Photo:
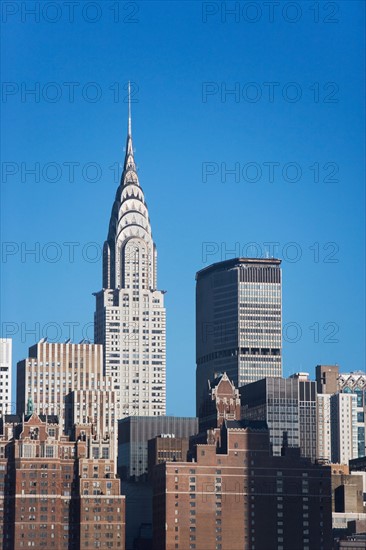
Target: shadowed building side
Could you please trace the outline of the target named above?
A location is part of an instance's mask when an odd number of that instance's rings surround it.
[[[280,259],[263,259],[237,258],[214,264],[196,273],[196,410],[198,415],[206,395],[207,381],[212,381],[224,371],[237,387],[270,376],[282,376],[282,331],[281,278]]]

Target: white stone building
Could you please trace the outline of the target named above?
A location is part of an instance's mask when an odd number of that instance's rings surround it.
[[[317,366],[317,381],[318,387],[317,404],[317,458],[324,461],[346,463],[350,460],[365,456],[365,423],[366,401],[366,374],[362,370],[348,373],[339,373],[339,365]]]
[[[147,206],[137,173],[133,150],[131,130],[131,117],[129,108],[128,131],[124,164],[120,185],[117,190],[110,219],[108,235],[103,251],[103,289],[96,293],[95,332],[94,342],[104,346],[104,363],[105,373],[113,378],[113,389],[119,393],[121,405],[121,418],[132,415],[149,416],[164,415],[166,410],[166,315],[164,305],[164,292],[157,289],[157,251],[153,240]]]
[[[12,405],[12,339],[8,338],[0,338],[0,414],[10,414],[14,412]]]
[[[105,377],[103,371],[103,351],[102,346],[84,342],[77,344],[69,342],[61,343],[51,343],[43,339],[29,349],[29,357],[19,362],[17,368],[17,410],[18,414],[34,412],[46,415],[58,415],[62,428],[69,429],[73,423],[90,423],[94,424],[99,435],[103,437],[112,431],[116,434],[116,423],[120,413],[118,398],[112,390],[112,382],[110,377]]]
[[[317,394],[317,459],[327,462],[331,462],[331,423],[330,402],[331,394]]]
[[[352,459],[358,458],[357,422],[357,399],[355,394],[337,393],[331,396],[330,403],[331,425],[331,455],[333,463],[347,464]]]

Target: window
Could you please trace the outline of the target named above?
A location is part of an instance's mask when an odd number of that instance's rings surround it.
[[[109,448],[107,447],[103,447],[102,450],[102,458],[105,459],[109,459]]]
[[[52,446],[47,446],[46,444],[45,451],[45,457],[52,458],[54,457],[54,447]]]
[[[23,457],[26,458],[32,458],[33,456],[33,449],[34,449],[33,445],[28,445],[24,444],[23,447]]]

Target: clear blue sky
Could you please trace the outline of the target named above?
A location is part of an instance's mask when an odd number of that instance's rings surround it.
[[[1,293],[3,337],[14,331],[14,363],[23,358],[38,336],[26,332],[33,329],[64,341],[69,335],[70,323],[77,323],[74,341],[82,339],[82,327],[93,321],[94,299],[91,293],[101,288],[101,261],[93,261],[105,238],[117,183],[115,169],[123,160],[126,129],[125,84],[130,79],[133,83],[133,134],[140,179],[149,207],[154,237],[158,248],[158,287],[166,290],[168,414],[194,415],[195,355],[195,272],[208,264],[240,254],[273,254],[283,259],[284,375],[301,370],[313,374],[316,363],[338,363],[343,371],[365,369],[364,232],[364,2],[353,1],[330,3],[294,2],[289,10],[283,2],[270,13],[264,2],[238,4],[241,10],[232,16],[224,11],[235,5],[231,2],[108,2],[79,4],[72,14],[62,1],[57,10],[46,2],[39,14],[31,15],[13,1],[3,14],[2,183],[2,233],[3,247]],[[25,255],[26,249],[36,249],[36,255]],[[33,166],[35,175],[25,171]]]

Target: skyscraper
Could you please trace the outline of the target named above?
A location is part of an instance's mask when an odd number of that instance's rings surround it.
[[[281,259],[260,259],[238,258],[214,264],[198,272],[196,276],[196,397],[197,416],[208,391],[208,380],[212,380],[221,373],[225,372],[235,385],[239,386],[267,377],[282,376],[281,352],[282,348],[281,307]]]
[[[331,450],[332,462],[337,463],[347,464],[349,460],[358,458],[357,422],[357,399],[356,395],[347,393],[337,393],[330,396],[331,434]]]
[[[25,413],[29,402],[33,410],[39,414],[52,414],[60,416],[60,422],[65,428],[65,397],[71,392],[79,390],[102,391],[111,391],[111,379],[103,376],[103,363],[102,346],[83,342],[76,344],[70,342],[60,343],[48,342],[44,338],[36,344],[30,347],[28,358],[18,362],[17,367],[17,411],[20,415]],[[84,423],[92,420],[81,408],[75,420]]]
[[[12,338],[0,338],[0,414],[10,414],[12,411],[12,343]]]
[[[132,415],[153,416],[166,414],[166,321],[164,303],[164,292],[157,290],[157,251],[153,239],[147,206],[137,173],[132,142],[131,121],[131,111],[129,103],[128,127],[125,159],[120,184],[117,190],[110,219],[108,235],[103,247],[103,289],[96,293],[95,332],[95,343],[103,344],[105,374],[113,377],[113,389],[119,393],[121,405],[121,418]]]
[[[357,422],[356,427],[357,435],[358,457],[366,456],[366,443],[365,439],[366,425],[365,419],[366,409],[366,375],[364,371],[355,371],[350,373],[341,373],[338,378],[339,391],[343,393],[349,394],[351,393],[356,395],[356,408]]]
[[[102,346],[83,342],[76,344],[70,342],[60,343],[48,342],[44,339],[29,348],[29,357],[17,363],[17,413],[21,415],[30,411],[45,415],[57,415],[62,428],[69,436],[74,424],[92,424],[94,432],[100,437],[109,437],[113,442],[116,463],[117,440],[117,420],[120,415],[120,405],[118,397],[112,389],[112,378],[103,376],[103,355]]]
[[[318,458],[336,462],[363,457],[366,453],[365,440],[366,425],[365,421],[366,407],[366,374],[362,371],[356,371],[348,373],[339,373],[339,365],[317,365],[316,370],[316,377],[318,393],[317,399],[318,419]],[[349,397],[342,397],[343,394]]]
[[[331,462],[331,455],[332,451],[331,446],[331,394],[323,393],[318,393],[317,396],[317,459],[324,462]]]

